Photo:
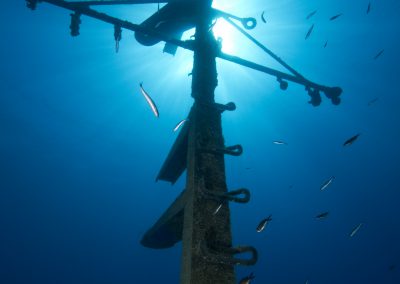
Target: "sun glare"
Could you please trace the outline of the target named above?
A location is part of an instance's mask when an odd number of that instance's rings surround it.
[[[235,49],[234,46],[234,41],[232,33],[233,33],[233,28],[229,23],[224,20],[220,18],[221,19],[218,19],[213,29],[214,34],[215,38],[220,39],[221,39],[222,43],[222,50],[224,53],[233,54]]]

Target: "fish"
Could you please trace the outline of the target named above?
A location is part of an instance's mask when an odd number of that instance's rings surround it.
[[[369,13],[371,9],[371,2],[369,2],[366,13],[369,14]]]
[[[328,41],[326,41],[323,47],[326,48],[328,43]]]
[[[315,217],[318,219],[322,219],[326,218],[329,214],[329,212],[324,212],[319,214]]]
[[[173,130],[175,133],[187,120],[188,122],[188,119],[184,119],[182,120],[177,124]]]
[[[239,284],[250,284],[250,281],[255,278],[254,273],[253,275],[253,271],[251,274],[245,277],[240,280]]]
[[[368,102],[368,106],[370,106],[376,102],[376,100],[377,102],[379,98],[377,97],[373,99]]]
[[[306,41],[308,39],[312,32],[314,27],[314,24],[312,24],[307,33],[305,37]]]
[[[152,111],[157,118],[159,117],[159,113],[157,108],[154,102],[148,94],[144,89],[143,86],[143,82],[142,82],[138,85],[140,85],[140,89],[142,94],[145,98],[147,102],[151,108]]]
[[[332,176],[322,184],[320,188],[321,191],[325,190],[333,181],[335,178],[335,176]]]
[[[395,265],[390,265],[389,267],[389,271],[393,271],[396,267]]]
[[[375,60],[381,56],[383,54],[384,50],[383,48],[382,50],[377,53],[374,57],[373,59]]]
[[[213,215],[216,215],[219,211],[221,208],[223,204],[222,202],[216,209],[213,213]]]
[[[264,16],[265,12],[264,10],[261,15],[261,19],[265,24],[266,22],[266,20]]]
[[[278,140],[276,140],[272,142],[273,144],[280,145],[288,145],[286,142]]]
[[[263,231],[268,223],[268,222],[272,221],[272,215],[269,215],[269,216],[261,221],[258,226],[257,225],[256,231],[259,233]]]
[[[312,12],[307,15],[306,19],[308,20],[309,19],[316,14],[317,10],[316,10]]]
[[[340,17],[341,15],[342,17],[342,13],[338,14],[334,16],[333,16],[328,20],[332,21]]]
[[[349,146],[353,143],[354,143],[355,140],[357,140],[361,133],[359,133],[346,140],[343,144],[343,146]]]
[[[309,280],[306,280],[305,284],[308,284],[309,282]]]
[[[351,232],[349,236],[352,237],[357,233],[363,224],[364,223],[361,223],[355,227]]]

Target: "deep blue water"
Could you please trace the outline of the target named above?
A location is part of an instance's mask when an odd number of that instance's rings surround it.
[[[119,54],[114,53],[113,26],[82,16],[81,36],[73,38],[69,35],[70,12],[42,2],[34,12],[26,8],[24,1],[1,1],[0,92],[0,283],[78,284],[83,283],[179,283],[181,244],[167,250],[153,250],[142,247],[138,241],[183,189],[185,182],[183,175],[175,186],[154,180],[176,136],[171,130],[189,111],[194,99],[190,97],[192,53],[179,49],[175,57],[162,53],[162,44],[146,48],[136,42],[132,32],[123,31]],[[243,0],[239,1],[215,0],[214,6],[236,15],[257,17],[258,25],[251,33],[306,77],[319,83],[343,88],[342,103],[335,107],[324,97],[320,107],[312,107],[304,87],[292,83],[286,92],[280,90],[276,79],[265,74],[218,60],[219,85],[216,90],[216,100],[222,103],[235,102],[238,110],[223,114],[224,137],[227,145],[242,143],[245,153],[240,157],[226,157],[227,183],[230,189],[245,187],[251,189],[252,201],[245,205],[231,204],[234,245],[254,245],[259,251],[259,262],[253,267],[237,267],[237,280],[253,271],[256,277],[253,283],[279,284],[310,283],[400,283],[400,188],[399,184],[400,98],[399,85],[400,41],[400,2],[396,0],[371,1],[371,11],[367,15],[368,0],[281,1]],[[224,38],[224,51],[270,66],[279,68],[272,60],[233,30],[218,22],[214,33]],[[157,4],[134,7],[95,8],[138,24],[157,10]],[[141,80],[158,105],[160,118],[155,118],[140,93],[138,85]],[[274,219],[262,233],[255,233],[258,222],[271,213]],[[343,141],[358,133],[362,134],[350,147],[342,147]],[[337,177],[326,190],[320,191],[321,184],[332,175]],[[363,225],[355,237],[349,238],[350,231],[362,221]],[[331,212],[326,220],[316,220],[315,215],[324,211]],[[289,145],[274,145],[273,140],[284,140]],[[314,29],[307,41],[305,35],[313,23]],[[266,23],[260,22],[261,11],[265,11]],[[307,21],[306,16],[315,9],[316,14]],[[334,21],[329,21],[330,16],[344,14]],[[372,59],[383,48],[383,53],[377,60]],[[369,106],[374,97],[379,99]]]

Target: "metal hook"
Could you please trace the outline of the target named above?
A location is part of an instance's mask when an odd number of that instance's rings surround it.
[[[202,241],[200,245],[201,251],[203,255],[203,258],[212,263],[231,265],[246,265],[244,266],[254,265],[258,259],[258,255],[257,251],[254,247],[250,246],[241,246],[233,248],[226,248],[218,252],[211,249],[207,246],[205,241]],[[252,254],[251,258],[246,259],[242,259],[234,257],[234,255],[242,253],[250,253]]]
[[[245,18],[241,18],[237,16],[224,12],[220,10],[214,9],[214,13],[215,12],[217,16],[223,17],[226,19],[230,19],[228,18],[234,19],[240,22],[245,29],[250,30],[255,28],[257,24],[257,22],[255,18],[249,17]]]
[[[239,189],[228,192],[220,193],[222,192],[214,192],[207,190],[203,190],[203,194],[206,198],[214,200],[220,202],[218,203],[223,203],[227,201],[229,201],[239,203],[245,203],[249,202],[250,198],[250,191],[245,188],[241,188]],[[239,195],[243,195],[243,197],[238,197]]]
[[[217,103],[215,104],[216,106],[221,112],[226,111],[232,111],[236,110],[236,107],[235,103],[231,102],[230,102],[226,104],[219,104]]]
[[[236,144],[238,145],[229,146],[224,149],[220,150],[219,151],[225,154],[231,155],[234,156],[240,156],[243,152],[243,148],[240,144]]]

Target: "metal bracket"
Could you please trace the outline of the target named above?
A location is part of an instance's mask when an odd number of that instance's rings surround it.
[[[226,147],[223,149],[217,149],[216,152],[230,155],[235,156],[240,156],[243,152],[243,147],[239,144],[235,145]]]
[[[221,154],[225,154],[233,156],[240,156],[243,152],[243,147],[239,144],[231,146],[230,146],[220,149],[210,149],[200,148],[200,151],[202,151],[206,153]]]
[[[222,203],[227,201],[239,203],[245,203],[249,202],[250,198],[250,192],[248,189],[244,188],[240,188],[240,189],[235,190],[225,193],[216,192],[212,192],[207,190],[203,190],[202,192],[205,198],[214,200],[219,202]],[[243,195],[243,197],[239,197],[239,195]]]
[[[247,266],[254,265],[258,259],[258,255],[257,251],[254,247],[250,246],[240,246],[232,248],[226,248],[220,251],[216,251],[207,247],[206,242],[204,241],[200,244],[201,248],[201,253],[203,254],[203,258],[207,261],[213,263],[229,265],[243,265]],[[250,253],[252,254],[251,258],[245,259],[234,257],[234,255],[243,253]]]
[[[212,103],[197,101],[197,104],[199,104],[202,106],[213,108],[214,108],[221,112],[221,113],[225,111],[232,111],[236,110],[236,106],[235,103],[231,102],[229,102],[226,104]]]

